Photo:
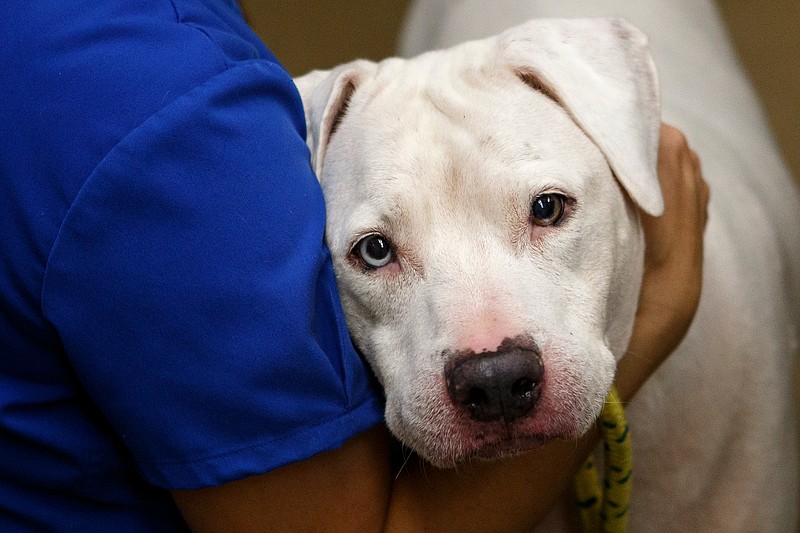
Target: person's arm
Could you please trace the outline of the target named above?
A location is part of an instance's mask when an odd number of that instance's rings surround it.
[[[511,459],[494,462],[477,461],[451,470],[439,470],[413,457],[399,473],[390,471],[387,430],[382,426],[354,437],[339,449],[260,475],[206,489],[173,492],[174,499],[192,529],[197,532],[306,531],[462,531],[526,531],[542,519],[570,484],[575,471],[599,438],[595,430],[575,442],[558,441]],[[681,133],[667,125],[663,128],[659,157],[659,177],[664,190],[666,210],[662,218],[643,218],[647,242],[646,265],[638,313],[629,347],[618,368],[616,384],[623,401],[629,400],[685,335],[698,304],[701,284],[703,230],[705,225],[708,189],[702,178],[697,157],[689,148]]]
[[[658,173],[665,204],[665,212],[660,218],[641,214],[646,240],[645,270],[633,333],[626,354],[617,367],[616,386],[623,401],[629,401],[647,379],[679,344],[688,330],[698,306],[701,292],[703,259],[703,233],[707,219],[707,207],[710,195],[709,187],[702,177],[700,161],[697,155],[689,146],[682,132],[668,125],[662,125],[659,150]]]

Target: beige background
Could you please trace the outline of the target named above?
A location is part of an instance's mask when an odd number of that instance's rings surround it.
[[[408,2],[404,0],[377,2],[373,0],[342,0],[334,2],[315,0],[295,0],[288,2],[265,0],[241,0],[251,25],[294,76],[316,68],[325,68],[357,58],[380,59],[392,55],[398,31]],[[743,62],[760,94],[785,158],[796,178],[800,178],[800,60],[800,0],[718,0],[721,12],[728,25]]]

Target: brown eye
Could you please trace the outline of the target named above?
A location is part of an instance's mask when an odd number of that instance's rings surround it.
[[[357,244],[355,248],[355,252],[367,268],[375,269],[380,268],[390,263],[393,258],[393,254],[391,245],[387,238],[380,234],[371,234],[361,239]]]
[[[553,193],[548,193],[537,196],[532,203],[531,212],[531,219],[534,224],[540,226],[548,226],[553,225],[559,222],[564,212],[565,199],[562,195]]]

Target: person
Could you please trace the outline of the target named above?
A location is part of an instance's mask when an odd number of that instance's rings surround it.
[[[437,470],[413,459],[398,472],[392,471],[379,391],[349,342],[324,237],[324,202],[308,162],[302,104],[290,77],[248,26],[233,0],[72,1],[12,0],[0,16],[4,45],[0,51],[0,185],[4,207],[0,212],[0,343],[0,531],[318,531],[521,530],[536,522],[559,496],[597,436],[589,433],[580,443],[556,443],[505,461],[464,465],[456,471]],[[624,400],[629,399],[684,336],[698,303],[707,192],[697,158],[676,129],[664,126],[658,169],[666,197],[667,213],[660,219],[644,218],[647,242],[645,280],[629,353],[620,363],[616,384]]]

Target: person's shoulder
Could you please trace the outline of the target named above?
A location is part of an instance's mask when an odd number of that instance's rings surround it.
[[[51,27],[41,27],[41,33],[31,42],[27,54],[39,43],[52,50],[32,66],[43,77],[55,83],[38,85],[46,92],[49,84],[63,95],[70,94],[75,111],[88,118],[101,118],[107,122],[127,115],[136,123],[193,88],[244,61],[261,59],[271,63],[276,60],[252,34],[237,9],[225,2],[175,1],[119,2],[80,3],[81,7],[63,7],[69,2],[55,2],[56,8],[64,11],[59,18],[52,13],[39,20],[46,26],[48,20],[55,22]]]
[[[24,174],[30,179],[56,174],[63,191],[53,195],[71,201],[91,173],[115,146],[153,117],[197,89],[221,83],[231,93],[230,85],[252,86],[280,80],[276,92],[291,104],[287,112],[292,115],[302,114],[290,78],[246,24],[239,10],[231,0],[169,0],[82,2],[55,0],[51,2],[27,2],[11,0],[0,20],[0,31],[4,36],[4,47],[0,47],[3,98],[0,102],[0,114],[14,129],[14,134],[0,154],[19,159],[19,154],[37,154]]]

